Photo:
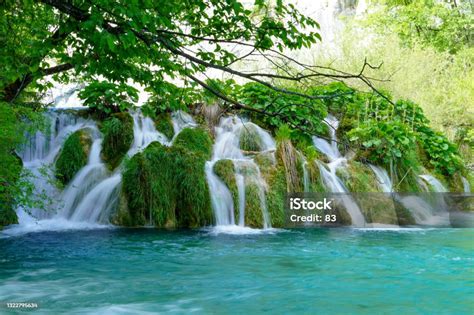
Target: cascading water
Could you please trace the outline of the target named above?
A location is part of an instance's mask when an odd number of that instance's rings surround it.
[[[341,179],[337,176],[336,172],[338,168],[344,168],[347,162],[346,158],[342,157],[337,146],[337,141],[336,132],[339,122],[335,117],[328,115],[324,122],[329,126],[330,142],[324,139],[316,137],[313,137],[313,142],[315,146],[319,151],[327,156],[330,161],[326,166],[321,162],[317,162],[317,165],[320,171],[324,186],[332,193],[342,193],[341,200],[346,210],[351,217],[352,225],[358,227],[364,227],[366,223],[364,216],[363,216],[359,207],[354,199],[347,194],[349,192],[343,183]]]
[[[369,166],[372,170],[377,178],[378,184],[381,190],[386,193],[392,193],[393,191],[393,185],[391,180],[386,170],[378,166],[373,165],[369,163]]]
[[[82,118],[74,113],[60,110],[54,110],[46,114],[52,123],[49,133],[38,132],[29,137],[29,141],[21,149],[19,154],[23,161],[26,169],[34,175],[33,179],[34,185],[39,189],[35,193],[55,201],[60,200],[57,204],[47,206],[53,210],[46,212],[40,209],[18,209],[19,228],[23,230],[78,228],[96,227],[100,224],[107,224],[110,216],[118,202],[122,179],[120,165],[114,172],[110,173],[100,158],[102,139],[94,121]],[[74,177],[62,192],[53,184],[49,178],[54,176],[53,172],[54,162],[66,138],[72,133],[81,129],[87,129],[93,141],[90,150],[87,163]],[[170,146],[172,142],[156,130],[153,121],[138,111],[132,114],[133,120],[134,140],[127,154],[130,157],[145,148],[153,141],[158,141],[164,145]],[[177,127],[175,136],[184,128],[197,126],[187,113],[172,114],[173,125]],[[45,171],[49,176],[44,176]]]
[[[308,168],[308,162],[305,160],[304,159],[303,166],[303,184],[304,192],[310,192],[310,182]]]
[[[69,218],[73,215],[74,211],[89,192],[101,181],[107,176],[107,169],[100,159],[101,145],[102,139],[98,139],[93,142],[89,156],[87,165],[80,170],[63,192],[61,198],[63,203],[63,207],[57,214],[65,218]]]
[[[369,165],[373,171],[378,181],[380,187],[383,192],[392,193],[393,198],[404,206],[411,214],[415,220],[416,223],[420,225],[437,226],[444,226],[449,224],[448,215],[446,211],[435,211],[436,206],[445,206],[444,198],[440,204],[436,202],[434,207],[427,200],[419,196],[411,195],[402,195],[393,192],[393,184],[386,170],[380,167],[372,165]],[[420,177],[429,179],[435,184],[438,189],[447,191],[444,187],[438,180],[434,179],[434,181],[430,175],[421,175]]]
[[[218,160],[229,159],[234,163],[236,183],[238,188],[239,214],[239,226],[245,226],[245,186],[252,183],[258,187],[258,191],[263,218],[264,228],[270,228],[271,226],[266,204],[266,199],[265,194],[266,188],[266,184],[262,177],[258,166],[251,157],[245,156],[240,147],[240,140],[241,134],[245,128],[251,128],[255,130],[256,136],[260,139],[262,152],[268,151],[273,152],[275,149],[275,143],[271,136],[265,131],[253,123],[244,121],[237,117],[233,116],[222,118],[220,124],[216,128],[216,140],[213,149],[213,155],[211,160],[206,163],[206,174],[211,193],[211,199],[217,226],[235,225],[234,210],[234,204],[232,195],[227,186],[214,174],[213,167]],[[248,171],[251,168],[252,172]]]
[[[449,192],[440,181],[433,176],[431,175],[419,175],[419,177],[423,179],[425,181],[433,188],[434,192],[443,193]]]
[[[152,119],[143,115],[140,111],[136,112],[132,114],[134,125],[133,123],[134,139],[132,145],[127,154],[128,156],[132,156],[138,152],[144,149],[152,142],[157,141],[164,145],[170,146],[170,141],[161,133],[156,130],[155,125]]]
[[[187,113],[180,110],[177,111],[172,113],[171,118],[172,116],[172,121],[174,132],[174,139],[183,129],[188,128],[192,128],[197,126],[196,122],[193,120],[192,116]]]
[[[469,182],[465,177],[461,177],[461,178],[463,185],[463,189],[464,193],[471,193],[471,188]]]

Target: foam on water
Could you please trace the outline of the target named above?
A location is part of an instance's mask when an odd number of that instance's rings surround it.
[[[208,232],[209,234],[214,235],[226,234],[233,235],[251,235],[268,234],[272,234],[284,231],[283,229],[268,228],[264,229],[259,229],[243,226],[238,225],[234,225],[228,224],[230,225],[219,225],[209,228],[204,228],[203,230]]]

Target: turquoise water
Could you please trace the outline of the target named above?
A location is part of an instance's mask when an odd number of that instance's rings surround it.
[[[209,230],[189,231],[158,231],[150,229],[103,229],[82,231],[43,232],[0,238],[0,313],[7,313],[5,302],[37,302],[40,308],[27,312],[33,314],[56,314],[60,313],[91,314],[190,313],[273,313],[286,314],[290,313],[347,314],[365,313],[408,314],[472,314],[474,310],[474,229],[444,229],[385,231],[341,229],[314,229],[243,235],[216,234]]]

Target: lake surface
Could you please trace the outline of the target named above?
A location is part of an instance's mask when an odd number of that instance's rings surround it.
[[[130,229],[107,228],[103,229],[67,231],[47,231],[9,236],[0,233],[0,313],[8,313],[5,302],[29,302],[38,304],[38,309],[27,311],[31,314],[97,314],[210,313],[280,313],[354,314],[358,313],[417,314],[472,314],[474,310],[474,229],[413,229],[387,230],[323,229],[279,230],[264,232],[244,230],[229,234],[214,229],[190,231],[160,231],[152,229]]]

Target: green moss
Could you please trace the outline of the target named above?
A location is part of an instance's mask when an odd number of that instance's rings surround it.
[[[203,129],[183,129],[172,147],[166,147],[157,142],[153,142],[141,153],[137,154],[125,163],[123,174],[123,190],[126,200],[120,204],[124,205],[116,215],[116,221],[123,225],[139,226],[152,223],[157,227],[186,227],[193,228],[212,224],[213,219],[209,192],[204,171],[204,164],[210,156],[212,143],[208,135]]]
[[[122,221],[121,224],[132,226],[141,226],[151,222],[158,227],[172,227],[176,225],[175,212],[174,213],[176,203],[175,192],[175,184],[173,180],[173,173],[175,165],[168,148],[163,146],[157,142],[153,142],[141,153],[139,153],[126,162],[123,174],[123,190],[126,200],[129,216],[121,214]]]
[[[210,195],[204,171],[206,159],[198,152],[194,152],[181,148],[173,148],[175,155],[175,176],[177,192],[177,214],[179,226],[195,228],[212,224],[213,218],[212,209],[210,199]]]
[[[102,159],[106,162],[110,169],[115,169],[120,163],[132,144],[134,136],[133,131],[133,118],[127,113],[116,113],[104,121],[101,127],[101,130],[104,135],[104,139],[102,145]]]
[[[158,131],[165,135],[168,139],[172,139],[174,135],[174,130],[172,122],[170,115],[166,113],[161,113],[163,114],[158,115],[156,119],[155,120],[155,126],[157,130]]]
[[[256,228],[263,228],[263,215],[261,205],[260,193],[260,189],[257,184],[246,179],[245,188],[245,225]]]
[[[390,194],[383,194],[376,177],[372,170],[367,165],[354,161],[349,164],[347,168],[338,170],[338,174],[349,191],[356,193],[354,196],[367,222],[372,223],[398,224],[398,219],[394,204]]]
[[[265,177],[269,188],[266,196],[268,211],[270,216],[271,222],[272,227],[283,227],[285,224],[285,214],[286,192],[287,183],[286,182],[285,171],[282,166],[280,166],[273,169],[271,173]]]
[[[234,164],[231,160],[225,159],[224,160],[220,160],[215,163],[213,169],[214,173],[223,181],[231,192],[234,204],[234,212],[235,222],[238,222],[239,218],[239,201],[238,190],[236,181]]]
[[[366,165],[360,162],[352,161],[347,168],[342,168],[338,169],[337,174],[342,180],[348,189],[349,191],[358,193],[359,192],[377,192],[381,191],[378,184],[377,179],[372,170]]]
[[[181,147],[190,151],[202,155],[203,158],[208,159],[211,157],[212,149],[212,141],[209,134],[206,130],[199,128],[184,128],[178,135],[174,141],[173,147]]]
[[[245,151],[255,152],[263,150],[262,149],[262,141],[259,135],[258,134],[257,129],[254,124],[248,123],[246,123],[242,129],[240,136],[240,148]]]
[[[308,163],[307,166],[310,178],[310,191],[313,192],[322,193],[326,192],[320,173],[319,168],[316,162],[317,160],[315,159]]]
[[[274,164],[275,160],[274,153],[270,152],[261,152],[256,155],[255,154],[254,160],[255,162],[259,167],[262,173],[266,173],[270,171],[276,166]]]
[[[55,174],[56,176],[62,184],[67,185],[80,169],[86,165],[88,156],[92,142],[90,135],[87,130],[79,130],[70,135],[66,140],[55,164]]]
[[[403,226],[410,225],[414,225],[417,223],[416,222],[411,213],[411,212],[407,209],[401,204],[395,201],[394,206],[395,204],[395,209],[398,221],[398,225]]]

